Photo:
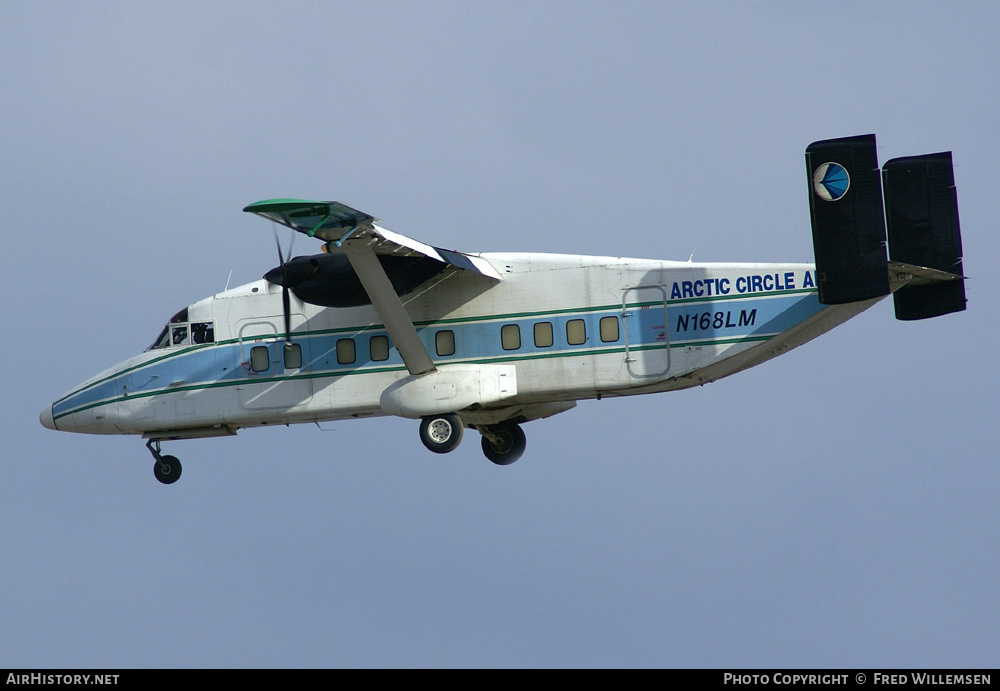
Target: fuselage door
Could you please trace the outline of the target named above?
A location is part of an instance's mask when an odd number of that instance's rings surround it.
[[[288,408],[310,402],[312,395],[312,379],[307,376],[309,365],[308,339],[294,337],[295,327],[304,323],[304,316],[300,314],[291,314],[293,337],[290,344],[278,331],[277,325],[284,319],[280,316],[243,320],[238,326],[242,374],[244,381],[239,387],[241,406],[249,409]]]
[[[626,345],[626,363],[629,374],[634,377],[648,378],[661,376],[669,370],[670,359],[667,324],[666,291],[662,286],[641,286],[627,289],[623,295],[622,312]]]

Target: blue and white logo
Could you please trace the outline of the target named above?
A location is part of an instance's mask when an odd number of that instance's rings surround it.
[[[816,168],[812,177],[814,190],[817,196],[826,201],[837,201],[845,195],[850,186],[850,178],[846,169],[840,164],[833,162],[827,162]]]

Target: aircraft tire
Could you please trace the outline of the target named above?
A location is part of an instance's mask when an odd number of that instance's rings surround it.
[[[181,464],[178,458],[170,455],[165,455],[154,461],[154,475],[158,481],[164,484],[171,484],[175,482],[180,478],[182,470]]]
[[[464,431],[461,419],[456,413],[445,414],[423,417],[420,427],[420,439],[427,449],[433,452],[442,454],[450,452],[458,446],[462,439]]]
[[[493,463],[499,465],[509,465],[519,459],[525,450],[526,446],[526,437],[519,424],[513,423],[504,423],[488,428],[497,440],[493,441],[485,434],[482,438],[482,448],[485,456]]]

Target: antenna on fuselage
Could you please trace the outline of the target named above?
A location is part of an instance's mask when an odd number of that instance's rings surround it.
[[[700,243],[696,244],[689,256],[687,260],[688,263],[692,263],[693,259],[693,257]]]
[[[229,284],[230,284],[232,274],[232,270],[230,270],[229,275],[227,278],[227,281],[225,285],[224,292],[228,291]]]

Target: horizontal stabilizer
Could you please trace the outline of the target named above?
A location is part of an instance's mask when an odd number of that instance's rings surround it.
[[[938,270],[962,277],[962,248],[951,152],[933,154],[892,159],[885,164],[882,171],[890,257],[894,261]],[[964,280],[952,280],[944,282],[921,285],[907,285],[893,293],[896,317],[902,320],[924,319],[964,310],[966,306]]]
[[[806,150],[806,161],[810,193],[810,207],[819,299],[822,304],[841,304],[861,301],[890,294],[887,268],[886,237],[881,187],[874,134],[814,142]]]

